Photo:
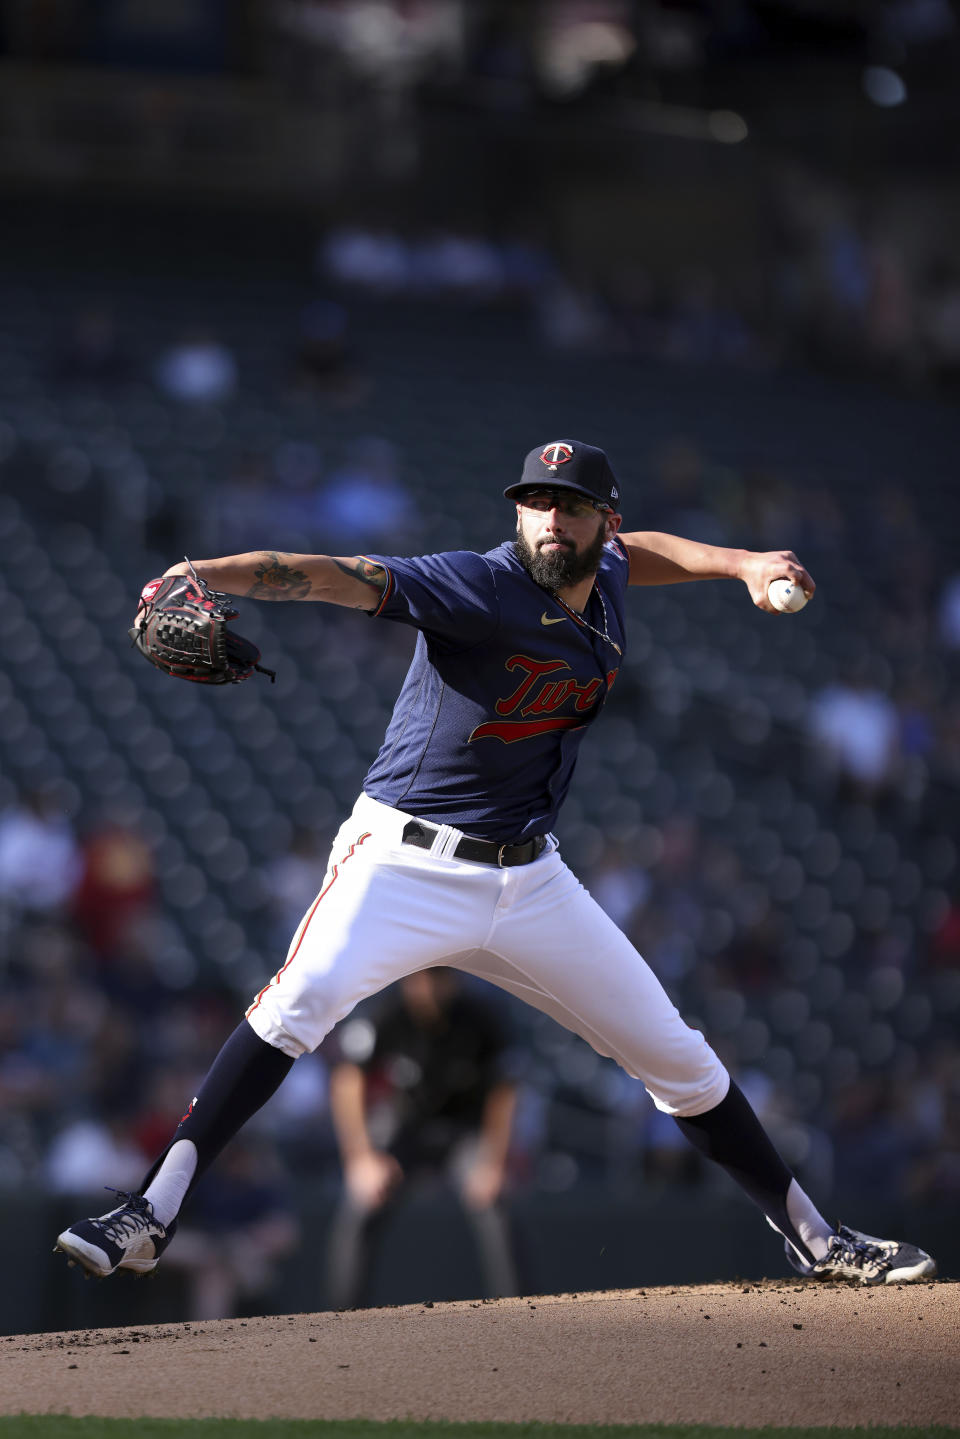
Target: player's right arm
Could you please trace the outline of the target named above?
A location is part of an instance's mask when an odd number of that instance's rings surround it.
[[[387,572],[382,565],[363,556],[339,557],[268,551],[258,551],[239,555],[191,562],[198,575],[214,589],[233,595],[264,600],[315,600],[372,612],[380,605],[388,580]],[[191,568],[185,560],[166,569],[165,575],[187,574]]]

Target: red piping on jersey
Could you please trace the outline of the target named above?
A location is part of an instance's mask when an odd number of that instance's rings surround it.
[[[330,880],[318,895],[302,924],[301,930],[295,946],[284,964],[278,972],[258,994],[244,1016],[249,1016],[258,1005],[269,988],[278,983],[282,975],[293,961],[301,945],[309,925],[321,901],[334,884],[339,874],[339,865],[334,865]],[[371,836],[371,832],[364,832],[351,846],[341,862],[343,865],[353,854],[358,846]]]
[[[391,594],[394,587],[394,579],[391,570],[379,560],[375,560],[364,554],[362,558],[380,566],[386,574],[387,578],[387,582],[380,602],[375,610],[370,613],[372,618],[379,616]]]

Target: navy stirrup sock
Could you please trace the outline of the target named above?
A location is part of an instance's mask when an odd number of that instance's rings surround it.
[[[190,1192],[201,1175],[245,1123],[272,1097],[294,1063],[293,1059],[260,1038],[244,1019],[226,1041],[207,1074],[195,1098],[181,1120],[171,1140],[143,1180],[141,1193],[149,1186],[173,1144],[181,1140],[191,1140],[197,1151],[197,1167],[190,1186]]]
[[[811,1261],[813,1256],[797,1232],[788,1212],[787,1195],[794,1177],[778,1153],[746,1098],[732,1079],[728,1092],[721,1103],[705,1113],[688,1117],[675,1116],[676,1122],[685,1136],[701,1154],[722,1166],[760,1208],[772,1223],[804,1257]]]

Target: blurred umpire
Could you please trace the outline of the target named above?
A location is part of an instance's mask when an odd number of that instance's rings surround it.
[[[501,1205],[516,1094],[503,1069],[508,1036],[495,1010],[465,989],[456,973],[446,968],[433,968],[409,975],[389,990],[375,1021],[376,1036],[369,1056],[361,1062],[336,1062],[330,1082],[331,1111],[343,1168],[344,1190],[331,1232],[328,1262],[328,1303],[337,1310],[369,1303],[370,1282],[395,1203],[404,1188],[440,1182],[454,1187],[474,1234],[486,1296],[493,1297],[518,1293],[507,1218]]]

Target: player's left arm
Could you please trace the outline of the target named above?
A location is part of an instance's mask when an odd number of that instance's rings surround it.
[[[776,578],[788,578],[801,587],[809,600],[816,588],[814,581],[792,551],[780,550],[765,552],[714,546],[659,532],[631,532],[617,536],[627,552],[630,567],[628,583],[632,586],[669,584],[704,579],[739,579],[745,583],[755,606],[773,613],[767,594],[768,585]]]

